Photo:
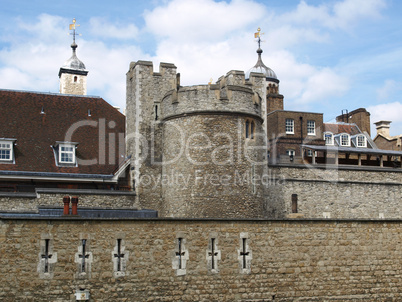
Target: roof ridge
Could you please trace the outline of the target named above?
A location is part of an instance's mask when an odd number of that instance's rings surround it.
[[[93,98],[97,98],[101,99],[101,97],[100,96],[88,95],[81,95],[67,94],[57,93],[47,92],[43,92],[24,90],[5,89],[0,88],[0,91],[11,92],[28,93],[39,94],[52,95],[64,97],[74,97]]]

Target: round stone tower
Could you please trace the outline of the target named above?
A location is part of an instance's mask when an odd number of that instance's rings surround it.
[[[262,98],[245,79],[244,71],[232,71],[219,79],[216,84],[176,88],[167,92],[161,101],[162,143],[162,177],[161,190],[163,201],[160,211],[161,216],[170,217],[191,217],[250,218],[263,217],[263,195],[262,177],[266,161],[265,135],[262,125],[263,121],[261,108]]]

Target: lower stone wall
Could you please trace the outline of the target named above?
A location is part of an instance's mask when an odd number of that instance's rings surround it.
[[[3,277],[0,283],[0,301],[75,301],[75,293],[80,290],[89,292],[91,301],[309,301],[402,301],[402,248],[402,221],[278,220],[177,220],[170,219],[136,220],[83,220],[71,218],[50,220],[0,219],[0,272]],[[85,270],[83,273],[82,243],[85,238]],[[48,272],[44,272],[46,252],[48,256]],[[117,268],[117,253],[121,258],[121,267]]]
[[[369,218],[376,219],[381,218],[402,219],[402,209],[400,203],[402,199],[402,169],[392,172],[370,171],[358,170],[316,169],[305,167],[281,167],[277,166],[269,168],[270,176],[267,189],[266,204],[268,217],[284,218],[292,212],[292,194],[297,194],[298,212],[306,218],[321,218],[325,217],[346,219],[363,218]]]
[[[124,192],[103,191],[98,193],[94,192],[86,192],[75,190],[65,190],[62,192],[55,193],[49,192],[41,192],[24,194],[2,193],[0,196],[0,211],[37,211],[38,206],[63,206],[63,196],[77,196],[79,199],[79,206],[88,207],[119,208],[138,208],[138,206],[135,202],[135,194],[131,192],[122,193]]]

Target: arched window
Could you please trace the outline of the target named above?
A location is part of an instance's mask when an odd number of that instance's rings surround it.
[[[325,144],[328,145],[334,145],[334,138],[332,133],[330,132],[325,132],[324,135]]]
[[[254,134],[255,126],[254,121],[251,121],[250,130],[250,136],[252,140],[254,138]]]
[[[365,136],[363,135],[358,135],[356,139],[357,145],[356,143],[357,147],[367,147],[367,141]]]
[[[341,134],[340,138],[340,142],[341,146],[348,146],[352,145],[350,143],[350,138],[349,134],[345,133],[344,133],[342,134]]]
[[[75,84],[78,80],[78,77],[76,76],[74,76],[74,82]]]

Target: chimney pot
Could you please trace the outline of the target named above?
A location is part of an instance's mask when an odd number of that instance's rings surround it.
[[[72,215],[78,215],[77,207],[78,201],[78,197],[73,197],[71,198],[72,206]]]
[[[64,206],[63,215],[69,215],[69,209],[70,201],[70,197],[68,196],[64,196],[63,199]]]

